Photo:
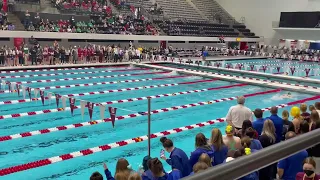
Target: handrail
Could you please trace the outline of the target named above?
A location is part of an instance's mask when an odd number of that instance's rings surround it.
[[[182,180],[211,180],[224,179],[228,180],[237,179],[258,170],[267,166],[275,163],[302,150],[309,148],[320,143],[320,129],[316,129],[308,133],[301,135],[280,143],[270,146],[252,154],[247,156],[241,157],[237,159],[232,161],[209,169],[200,173],[189,176]]]

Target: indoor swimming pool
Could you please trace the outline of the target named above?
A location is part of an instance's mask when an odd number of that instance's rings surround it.
[[[298,105],[302,102],[313,105],[320,97],[314,95],[291,92],[292,98],[281,96],[289,92],[279,89],[273,89],[226,81],[206,78],[173,72],[129,66],[114,67],[81,68],[31,71],[0,72],[1,79],[11,83],[15,83],[31,88],[30,98],[28,92],[24,95],[21,90],[9,89],[7,85],[3,86],[0,92],[0,176],[0,180],[23,179],[36,179],[87,180],[93,172],[98,171],[103,174],[102,162],[106,163],[113,175],[118,158],[126,158],[132,166],[133,170],[138,170],[144,156],[148,154],[146,137],[148,124],[147,115],[147,97],[151,97],[151,134],[151,157],[159,157],[162,146],[158,137],[166,135],[173,140],[175,146],[185,150],[189,156],[194,149],[194,138],[197,133],[202,132],[209,138],[213,128],[219,128],[223,134],[226,124],[223,119],[231,106],[236,104],[236,97],[242,95],[246,97],[246,106],[252,110],[260,108],[265,110],[264,117],[270,116],[268,107],[274,106],[288,110],[294,105]],[[105,111],[105,119],[101,120],[99,106],[94,107],[91,122],[87,108],[84,109],[84,115],[81,114],[80,101],[87,101],[117,108],[115,127],[112,127],[108,110]],[[73,115],[70,110],[68,100],[65,108],[60,98],[58,105],[55,96],[48,97],[48,94],[71,97],[76,99]],[[44,91],[45,98],[43,106],[39,93],[34,93],[34,89],[39,89]],[[169,172],[170,166],[164,162],[165,168]],[[244,62],[260,62],[262,60],[249,60]]]

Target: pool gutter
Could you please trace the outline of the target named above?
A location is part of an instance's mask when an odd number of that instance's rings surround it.
[[[27,66],[9,67],[0,67],[0,71],[21,70],[25,70],[38,69],[47,69],[47,68],[51,69],[68,68],[85,67],[99,67],[116,66],[120,66],[129,65],[133,62],[121,62],[119,63],[100,63],[82,64],[72,64],[54,65],[41,65],[33,66],[31,65]],[[152,62],[143,62],[146,63],[154,63]],[[161,60],[160,62],[162,62]]]
[[[223,80],[234,82],[239,82],[257,86],[261,86],[271,88],[282,88],[280,89],[298,92],[306,94],[306,93],[310,94],[319,95],[320,93],[319,89],[312,89],[304,87],[294,86],[293,85],[281,84],[277,82],[266,82],[253,80],[247,79],[243,79],[234,77],[219,75],[214,74],[207,72],[202,72],[196,71],[198,72],[182,69],[173,68],[167,67],[159,66],[147,64],[143,64],[139,63],[140,64],[133,63],[135,66],[152,68],[156,69],[165,70],[175,71],[179,73],[187,74],[205,77],[210,78],[217,78]]]
[[[303,81],[304,82],[316,84],[320,84],[320,80],[308,78],[297,77],[293,76],[289,76],[277,74],[272,74],[259,72],[243,70],[233,69],[229,69],[227,68],[207,66],[184,63],[180,63],[183,65],[191,66],[195,67],[199,67],[216,70],[216,71],[221,72],[221,71],[235,73],[239,73],[242,75],[246,74],[267,77],[268,79],[273,78],[281,79],[285,80],[289,80],[293,81],[298,82],[298,83]],[[177,64],[181,64],[178,62],[170,62],[168,63]]]

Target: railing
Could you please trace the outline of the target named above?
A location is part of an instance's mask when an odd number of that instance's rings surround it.
[[[197,174],[184,178],[182,180],[212,180],[223,179],[230,180],[237,179],[258,170],[267,166],[275,163],[302,150],[309,148],[320,143],[320,129],[316,129],[308,133],[301,135],[280,143],[270,146],[252,154],[247,156],[241,157],[237,159],[232,161],[212,168]]]

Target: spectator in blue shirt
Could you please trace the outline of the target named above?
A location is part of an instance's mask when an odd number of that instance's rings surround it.
[[[213,149],[212,149],[209,144],[208,146],[207,139],[204,134],[200,133],[199,132],[196,136],[195,140],[195,144],[196,150],[191,153],[190,160],[190,167],[194,168],[193,167],[199,160],[199,158],[203,153],[208,154],[209,157],[213,159],[214,153]]]
[[[245,132],[245,136],[250,138],[251,142],[251,144],[248,148],[252,149],[253,150],[259,150],[263,148],[260,141],[256,139],[254,139],[255,136],[257,132],[251,127],[250,127],[246,129]]]
[[[274,124],[276,131],[276,135],[277,135],[276,139],[276,143],[280,142],[282,138],[283,124],[283,119],[278,116],[277,114],[278,112],[278,108],[276,106],[272,106],[274,107],[271,107],[270,113],[273,114],[268,118],[266,118],[272,120]]]
[[[163,168],[163,166],[161,162],[158,158],[155,158],[150,160],[150,169],[153,174],[154,178],[158,180],[177,180],[181,178],[182,178],[181,173],[180,171],[176,169],[171,169],[173,170],[169,173],[166,173]],[[145,180],[150,180],[148,179],[142,179]]]
[[[303,150],[289,157],[278,162],[278,173],[279,179],[288,180],[295,180],[296,174],[303,171],[303,165],[304,159],[308,157],[308,154],[306,150]],[[287,140],[295,137],[296,136],[295,132],[290,131],[285,135],[285,139]]]
[[[141,172],[139,173],[141,173],[141,177],[147,179],[154,179],[153,175],[150,169],[149,170],[151,157],[149,156],[145,156],[143,159]]]
[[[225,162],[229,162],[237,158],[243,156],[252,154],[251,153],[251,149],[249,148],[242,148],[238,150],[236,150],[232,156],[232,159],[231,157]],[[259,172],[257,171],[255,171],[241,178],[238,179],[240,180],[259,180]],[[245,138],[247,138],[246,136]],[[249,142],[250,144],[250,141]]]
[[[214,154],[212,164],[213,166],[221,164],[226,160],[228,152],[228,147],[224,144],[221,131],[217,128],[214,128],[211,133],[210,143],[212,148],[214,152]]]
[[[90,180],[103,180],[103,176],[98,172],[95,172],[90,176]]]
[[[163,137],[159,140],[163,143],[162,144],[166,151],[170,153],[170,158],[167,159],[165,156],[162,156],[161,158],[166,161],[170,166],[171,164],[172,170],[177,169],[181,172],[182,176],[183,177],[188,176],[191,172],[191,168],[189,164],[189,159],[185,152],[182,150],[178,148],[174,147],[174,146],[173,142],[165,137]]]
[[[259,136],[261,135],[265,119],[263,117],[263,111],[261,109],[257,108],[256,110],[255,108],[254,114],[256,118],[255,122],[254,120],[253,123],[253,127],[257,132]]]
[[[243,148],[249,148],[253,154],[254,153],[259,150],[255,149],[251,149],[250,147],[252,146],[252,139],[247,136],[243,137],[241,140],[241,144]]]

